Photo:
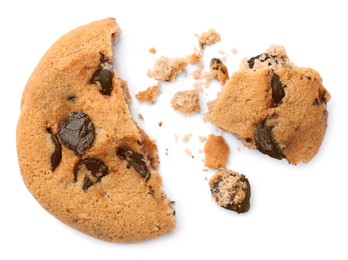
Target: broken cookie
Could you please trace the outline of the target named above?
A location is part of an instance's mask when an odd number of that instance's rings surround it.
[[[161,178],[157,171],[158,165],[157,146],[133,120],[127,102],[129,97],[126,82],[119,78],[116,71],[112,68],[113,54],[112,44],[120,34],[120,30],[114,19],[109,18],[82,26],[61,37],[45,54],[29,79],[22,96],[21,112],[17,127],[17,148],[19,164],[23,179],[29,190],[42,206],[61,221],[87,234],[99,239],[116,242],[131,242],[151,239],[171,231],[175,228],[174,212],[172,205],[163,192]]]
[[[250,203],[251,191],[250,184],[247,178],[242,174],[226,169],[220,169],[213,175],[209,181],[210,188],[212,197],[215,202],[222,207],[239,213],[243,213],[247,212],[250,208]]]
[[[326,105],[330,98],[330,94],[322,84],[322,80],[318,72],[309,68],[298,67],[291,63],[283,47],[274,45],[264,53],[243,61],[239,70],[233,74],[220,93],[215,101],[209,104],[209,110],[208,119],[217,126],[236,135],[246,146],[257,149],[261,152],[277,159],[285,158],[292,164],[310,161],[317,153],[323,140],[326,131],[328,114]]]

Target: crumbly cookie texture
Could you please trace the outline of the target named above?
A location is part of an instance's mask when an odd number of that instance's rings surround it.
[[[162,56],[157,60],[156,61],[153,70],[149,70],[148,72],[148,76],[154,78],[159,81],[174,81],[176,77],[180,74],[183,69],[187,66],[188,62],[186,58],[170,58]]]
[[[200,48],[203,48],[207,45],[212,45],[220,41],[221,39],[220,34],[214,29],[213,29],[208,30],[210,31],[204,32],[200,35],[198,39]]]
[[[210,63],[210,71],[211,77],[217,80],[218,80],[223,86],[228,79],[229,79],[228,70],[227,68],[220,59],[216,58],[213,58]]]
[[[204,159],[204,163],[206,167],[215,169],[218,168],[225,166],[226,163],[228,158],[229,152],[229,148],[223,137],[214,135],[210,134],[212,135],[209,135],[205,143],[204,148],[204,153],[205,157]]]
[[[213,175],[209,181],[210,188],[212,197],[215,202],[222,207],[239,213],[243,213],[247,212],[250,208],[250,204],[251,190],[250,184],[247,178],[242,174],[226,169],[220,169]]]
[[[172,107],[173,109],[182,113],[186,115],[189,115],[197,113],[201,110],[199,102],[199,91],[197,90],[189,90],[185,91],[181,91],[177,92],[171,100]]]
[[[264,53],[251,58],[243,60],[240,69],[232,75],[225,85],[215,101],[208,104],[209,108],[208,119],[217,126],[236,135],[246,146],[257,149],[263,153],[278,159],[286,158],[292,164],[309,161],[317,154],[326,132],[328,113],[325,106],[330,99],[330,94],[322,84],[322,80],[318,72],[310,68],[298,67],[291,63],[283,47],[274,44]]]
[[[147,88],[145,91],[141,91],[136,94],[136,98],[141,102],[146,102],[150,104],[153,104],[157,99],[161,92],[160,89],[160,83],[159,83],[155,85]]]
[[[31,193],[46,210],[63,222],[85,233],[102,240],[117,242],[134,242],[153,238],[175,229],[174,210],[163,192],[161,178],[157,171],[158,157],[156,145],[132,119],[126,100],[127,96],[126,85],[112,68],[113,54],[112,43],[119,36],[120,30],[114,19],[109,18],[82,26],[64,35],[48,50],[39,63],[28,81],[22,96],[21,111],[17,127],[17,148],[19,164],[23,180]]]

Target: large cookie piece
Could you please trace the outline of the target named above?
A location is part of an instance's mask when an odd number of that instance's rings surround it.
[[[326,131],[328,114],[326,104],[330,99],[330,95],[322,84],[322,80],[318,72],[309,68],[298,67],[290,62],[283,47],[274,45],[269,48],[265,53],[243,61],[240,69],[232,75],[231,79],[227,81],[217,99],[210,104],[209,120],[216,125],[236,135],[249,147],[256,148],[263,153],[278,159],[286,158],[292,164],[310,161],[318,152]]]
[[[120,80],[112,67],[113,55],[112,44],[121,32],[114,19],[110,18],[91,23],[73,30],[59,39],[45,54],[31,76],[24,90],[21,105],[21,112],[17,128],[17,142],[18,158],[23,180],[30,191],[42,206],[61,221],[85,233],[102,240],[128,242],[150,239],[175,229],[174,211],[162,190],[161,178],[157,172],[158,162],[157,147],[147,135],[133,121],[126,101],[127,95],[124,81]]]

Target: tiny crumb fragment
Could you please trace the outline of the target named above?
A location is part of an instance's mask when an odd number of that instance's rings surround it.
[[[213,200],[220,206],[229,210],[237,212],[238,214],[247,212],[250,208],[250,204],[251,190],[250,184],[247,178],[242,174],[226,169],[220,169],[213,175],[209,181],[209,184]]]
[[[192,77],[196,80],[198,80],[202,79],[203,71],[205,67],[204,68],[204,64],[199,64],[198,66],[197,64],[197,69],[192,73]]]
[[[227,68],[220,59],[216,58],[213,58],[210,63],[210,73],[212,78],[217,79],[223,86],[225,83],[229,78],[228,72]]]
[[[161,126],[162,128],[163,123],[161,120],[158,124],[160,128]]]
[[[156,54],[157,50],[153,47],[152,46],[149,50],[150,53],[152,54]]]
[[[179,139],[178,135],[176,134],[174,134],[175,142],[177,143]]]
[[[237,49],[236,48],[232,48],[231,50],[232,54],[236,54],[237,53]]]
[[[166,148],[166,153],[165,153],[168,157],[169,150],[168,152],[168,148]]]
[[[190,139],[192,135],[192,133],[191,133],[184,135],[184,136],[182,140],[184,142],[188,142]]]
[[[144,121],[144,119],[141,113],[138,114],[138,119],[142,121]]]
[[[195,89],[194,90],[182,91],[177,92],[171,100],[172,106],[173,109],[182,113],[186,115],[189,115],[197,113],[201,110],[199,102],[199,93],[200,92]]]
[[[214,29],[210,29],[209,31],[205,32],[204,32],[200,35],[198,41],[199,41],[199,45],[202,49],[203,48],[207,45],[212,45],[220,41],[221,39],[220,34]]]
[[[199,141],[202,143],[206,141],[206,137],[202,136],[198,136]]]
[[[156,84],[156,85],[148,87],[145,91],[141,91],[136,94],[136,98],[141,102],[146,102],[150,104],[153,104],[157,99],[161,92],[160,89],[160,83]]]
[[[187,58],[187,62],[190,64],[196,64],[202,60],[203,54],[203,49],[196,50],[196,48],[193,53],[189,56]]]
[[[206,167],[215,169],[218,168],[225,166],[226,163],[228,158],[229,152],[229,148],[227,144],[222,136],[217,136],[213,134],[209,135],[206,142],[204,146],[204,152],[205,156],[204,163]]]
[[[176,77],[187,65],[188,64],[186,59],[184,58],[169,58],[162,56],[156,61],[156,62],[153,70],[149,70],[148,72],[148,76],[160,81],[174,81]]]
[[[187,148],[183,151],[185,151],[186,155],[190,156],[193,160],[194,158],[194,157],[192,153],[192,151]]]

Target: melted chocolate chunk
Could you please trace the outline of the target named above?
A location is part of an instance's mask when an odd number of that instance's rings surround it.
[[[88,116],[84,113],[79,111],[80,112],[72,112],[65,118],[61,122],[59,126],[58,133],[59,138],[63,145],[70,149],[74,151],[76,155],[81,156],[85,150],[91,146],[95,137],[94,126]]]
[[[99,90],[101,94],[110,96],[109,95],[111,94],[113,88],[112,87],[113,72],[107,69],[99,68],[94,74],[92,80],[93,83],[99,83],[100,90]]]
[[[274,73],[271,82],[272,94],[273,102],[274,100],[274,105],[277,106],[281,101],[285,95],[284,88],[285,87],[287,87],[281,83],[280,78],[276,73]]]
[[[54,151],[52,154],[50,158],[51,166],[51,170],[54,171],[59,165],[61,161],[62,155],[62,150],[61,145],[58,139],[51,131],[51,129],[47,129],[47,131],[49,134],[51,138],[52,144],[53,142],[55,149],[54,147]]]
[[[269,59],[271,57],[267,54],[264,55],[266,56],[262,59],[259,59],[263,54],[259,54],[261,55],[258,55],[249,59],[247,62],[248,62],[250,70],[251,69],[253,69],[255,63],[255,59],[256,61],[258,58],[261,62],[263,62]]]
[[[219,70],[220,65],[223,64],[221,60],[217,58],[212,58],[210,62],[210,65],[211,69],[215,70]]]
[[[89,188],[96,183],[101,181],[101,179],[107,175],[108,175],[108,169],[106,165],[101,161],[97,159],[91,158],[86,158],[86,159],[79,161],[79,163],[75,166],[74,171],[74,181],[76,182],[78,178],[78,174],[82,167],[84,166],[87,170],[90,173],[87,173],[84,177],[82,189],[85,191]]]
[[[285,158],[285,157],[281,149],[275,139],[273,133],[273,127],[267,126],[266,124],[266,120],[262,121],[256,125],[256,129],[254,137],[255,139],[256,144],[256,148],[261,152],[270,156],[274,158],[279,159]]]
[[[133,151],[130,150],[120,149],[117,152],[118,157],[123,160],[126,160],[129,164],[130,165],[134,167],[134,168],[143,178],[148,179],[149,175],[149,171],[145,160],[142,154],[133,152]]]

